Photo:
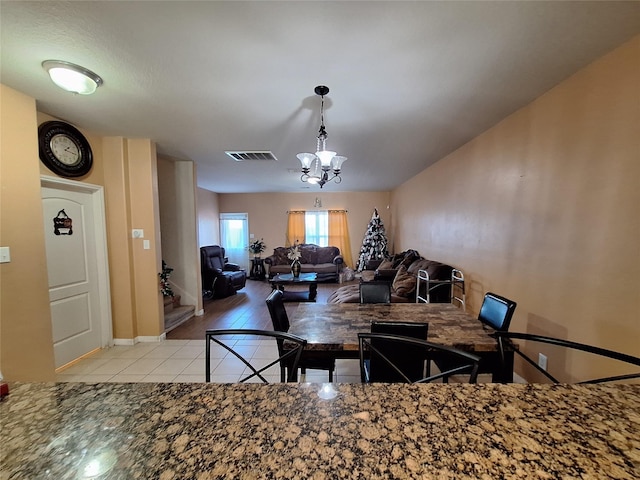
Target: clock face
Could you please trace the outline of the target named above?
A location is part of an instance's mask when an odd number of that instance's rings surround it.
[[[68,136],[61,134],[57,134],[52,137],[50,143],[51,151],[59,161],[66,165],[71,166],[78,164],[81,159],[81,154],[79,146]]]
[[[71,125],[60,121],[51,121],[41,124],[38,130],[40,160],[53,172],[64,177],[79,177],[87,174],[92,169],[92,153],[91,148],[87,140],[81,132]]]

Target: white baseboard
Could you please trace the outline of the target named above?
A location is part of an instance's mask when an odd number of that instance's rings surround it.
[[[513,376],[513,383],[517,383],[524,384],[528,383],[525,379],[516,373],[514,371]]]
[[[156,337],[157,336],[140,336],[136,337],[136,343],[144,343],[161,342],[165,340],[166,340],[166,333],[162,333],[162,334]]]
[[[154,343],[161,342],[166,340],[166,333],[162,333],[161,335],[157,336],[139,336],[132,339],[120,339],[114,338],[113,343],[115,345],[130,346],[134,345],[138,343]]]
[[[196,312],[195,311],[195,316],[203,316],[204,314],[204,309],[202,309],[200,310]]]

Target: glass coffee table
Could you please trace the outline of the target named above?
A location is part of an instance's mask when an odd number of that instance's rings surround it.
[[[317,273],[301,273],[297,279],[291,274],[277,274],[269,281],[274,290],[277,289],[283,292],[283,301],[288,302],[315,302],[317,294]],[[308,285],[308,291],[295,291],[285,290],[285,286],[289,287],[293,285]]]

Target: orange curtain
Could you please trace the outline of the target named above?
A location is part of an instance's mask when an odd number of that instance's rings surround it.
[[[288,224],[286,236],[286,247],[290,247],[294,245],[296,241],[299,243],[305,243],[305,211],[289,211],[288,220]]]
[[[347,212],[343,210],[329,210],[328,215],[328,223],[329,245],[338,247],[345,261],[345,265],[351,268],[353,264],[347,220]]]

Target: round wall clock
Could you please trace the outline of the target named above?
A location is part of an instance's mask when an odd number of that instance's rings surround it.
[[[39,147],[39,155],[42,162],[51,170],[58,175],[66,177],[78,177],[86,174],[91,170],[93,161],[91,148],[88,141],[80,131],[71,125],[61,121],[48,121],[40,125],[38,129]]]

